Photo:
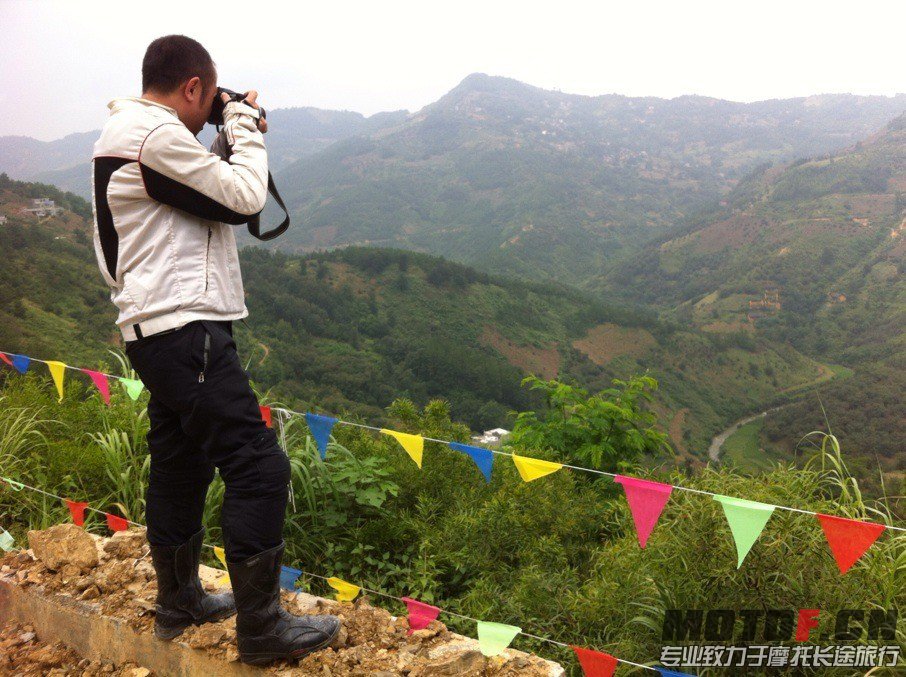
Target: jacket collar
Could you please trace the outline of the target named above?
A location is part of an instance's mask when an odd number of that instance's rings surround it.
[[[175,108],[146,99],[138,97],[122,97],[111,100],[108,104],[108,108],[112,114],[126,107],[133,106],[141,106],[159,109],[165,111],[178,118],[178,114]]]

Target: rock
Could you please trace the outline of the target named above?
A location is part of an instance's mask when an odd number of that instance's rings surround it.
[[[44,531],[28,531],[28,537],[29,545],[36,559],[40,560],[49,570],[56,571],[68,564],[73,565],[81,570],[93,569],[98,563],[98,554],[94,539],[83,529],[70,523],[56,525]]]
[[[112,557],[118,559],[138,559],[143,556],[145,547],[147,544],[145,528],[135,528],[122,531],[115,532],[111,538],[104,544],[103,550]]]
[[[132,669],[130,673],[129,672],[129,677],[148,677],[152,672],[146,668],[141,667]]]
[[[422,677],[434,677],[481,674],[486,661],[485,657],[478,651],[466,651],[461,653],[442,658],[435,662],[424,667],[419,673]]]
[[[329,646],[335,649],[341,649],[347,646],[348,642],[348,631],[343,623],[341,625],[340,629],[337,635]]]

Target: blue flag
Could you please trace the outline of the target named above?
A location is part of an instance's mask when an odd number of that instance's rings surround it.
[[[305,416],[307,424],[317,444],[322,460],[326,458],[326,453],[330,435],[333,427],[336,423],[338,419],[311,413],[306,413]]]
[[[31,360],[29,356],[13,354],[12,357],[12,361],[14,368],[18,371],[23,374],[28,370]]]
[[[661,667],[655,667],[662,677],[695,677],[687,673],[677,672]]]
[[[493,460],[493,453],[487,449],[463,444],[455,442],[448,442],[451,449],[468,454],[473,460],[485,477],[487,482],[491,482],[491,476]]]
[[[282,565],[280,575],[280,586],[285,589],[291,591],[296,591],[295,584],[296,580],[301,576],[302,571],[291,567],[283,566]]]

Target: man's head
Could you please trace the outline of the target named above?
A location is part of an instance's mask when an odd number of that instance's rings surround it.
[[[197,41],[182,35],[169,35],[154,40],[147,48],[142,65],[142,97],[175,108],[179,118],[194,135],[200,132],[209,116],[216,91],[217,75],[215,65],[208,51]]]

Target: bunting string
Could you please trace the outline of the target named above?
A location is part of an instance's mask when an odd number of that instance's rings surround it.
[[[529,457],[498,449],[475,446],[348,421],[317,414],[261,405],[261,416],[267,426],[273,427],[272,414],[277,411],[281,440],[286,451],[284,424],[291,416],[304,417],[315,440],[323,460],[326,456],[331,431],[336,424],[362,428],[393,437],[421,469],[424,441],[434,442],[469,455],[480,469],[486,480],[490,481],[493,456],[510,456],[524,482],[534,481],[564,468],[610,478],[623,486],[636,529],[640,547],[644,547],[673,489],[708,496],[721,503],[737,548],[739,568],[775,509],[814,516],[820,522],[832,554],[838,565],[841,575],[845,574],[886,529],[906,534],[906,528],[898,526],[821,514],[816,512],[783,505],[768,505],[680,485],[671,485],[590,468]],[[63,389],[63,371],[67,368],[87,373],[95,383],[105,401],[109,405],[109,389],[103,388],[99,382],[105,378],[115,378],[121,381],[132,399],[136,400],[142,389],[141,381],[70,366],[60,362],[34,359],[47,364],[62,401]],[[0,352],[2,360],[24,374],[32,358],[17,354]],[[116,516],[107,516],[111,526],[122,524]]]
[[[430,606],[407,597],[400,597],[374,589],[349,583],[335,577],[330,577],[290,567],[284,566],[281,569],[281,586],[285,589],[294,590],[295,581],[302,576],[306,576],[323,581],[338,591],[337,598],[341,601],[352,601],[361,591],[398,602],[411,610],[413,602],[423,608],[436,609],[438,613],[475,623],[479,631],[479,642],[485,655],[495,655],[484,652],[492,646],[497,654],[507,648],[517,634],[552,645],[573,650],[578,656],[581,649],[584,658],[590,652],[620,663],[658,673],[659,675],[683,673],[672,673],[662,668],[654,667],[615,657],[527,632],[518,627],[489,622],[444,609]],[[78,503],[82,508],[105,516],[109,528],[114,531],[122,530],[121,523],[144,528],[143,524],[119,517],[95,508],[87,503]],[[1,476],[0,481],[39,493],[68,504],[72,501],[53,493]],[[208,543],[203,543],[203,547],[211,549],[219,561],[226,566],[226,559],[222,548]],[[228,573],[217,580],[219,584],[229,582]],[[481,638],[484,632],[492,633],[493,637]],[[3,544],[11,547],[12,543],[11,538]],[[507,639],[505,636],[508,629],[513,632]]]
[[[573,470],[618,479],[626,476],[615,473],[557,462],[554,465]],[[535,461],[546,464],[553,462],[526,457],[502,450],[488,447],[472,447],[495,455],[526,460]],[[678,485],[663,485],[673,489],[708,496],[713,499],[717,497],[726,498],[722,495],[704,490]],[[332,419],[336,424],[362,428],[380,433],[384,433],[386,429],[356,422],[347,421],[340,419]],[[813,511],[780,505],[772,505],[773,508],[817,517],[821,514]],[[892,525],[886,525],[864,520],[852,520],[867,524],[880,526],[890,530],[906,532],[906,528]],[[447,446],[457,445],[457,447],[467,446],[459,443],[423,436],[423,441],[434,442]],[[312,415],[280,407],[271,407],[271,409],[295,416],[310,416]],[[627,478],[639,482],[651,482],[640,478]]]

